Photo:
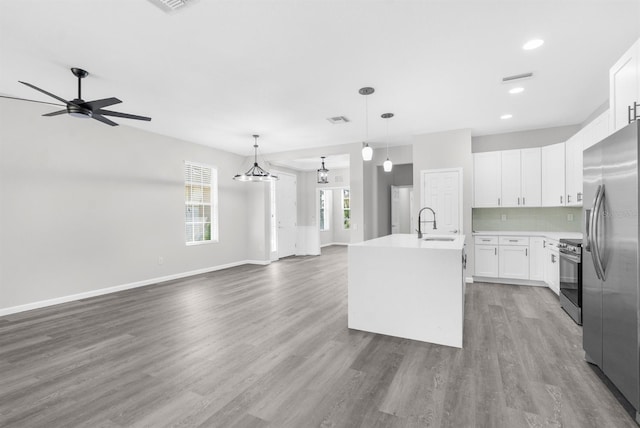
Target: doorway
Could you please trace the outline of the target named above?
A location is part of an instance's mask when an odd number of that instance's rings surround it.
[[[319,241],[321,247],[332,245],[347,245],[350,241],[350,192],[349,187],[324,187],[317,189],[317,194],[316,198],[317,202]]]
[[[414,212],[413,186],[397,186],[391,185],[391,233],[396,234],[401,233],[405,234],[412,233],[412,225],[416,224],[413,219]]]
[[[438,229],[433,233],[444,234],[460,234],[463,222],[462,215],[462,177],[463,172],[462,168],[427,170],[421,171],[421,187],[422,191],[421,200],[421,208],[427,206],[433,209],[436,215]]]
[[[276,245],[278,258],[288,257],[296,254],[297,230],[297,181],[295,175],[278,172],[279,179],[276,183],[275,194],[276,192],[276,209],[275,222],[277,225],[277,240]]]

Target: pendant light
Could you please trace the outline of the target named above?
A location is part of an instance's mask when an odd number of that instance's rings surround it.
[[[373,154],[373,149],[369,146],[367,142],[368,138],[368,105],[367,96],[375,92],[374,88],[370,87],[364,87],[359,90],[360,94],[365,96],[365,141],[363,142],[362,155],[364,161],[368,161],[372,160]]]
[[[387,159],[385,160],[383,164],[383,168],[385,172],[391,172],[393,167],[393,165],[389,158],[389,123],[388,119],[394,117],[394,113],[385,113],[380,116],[384,119],[386,119],[387,127],[386,125],[387,130],[386,141]]]
[[[317,183],[321,184],[325,184],[329,183],[328,176],[328,174],[329,170],[325,168],[325,164],[324,162],[325,156],[321,156],[322,162],[322,166],[321,168],[317,170]]]
[[[253,135],[254,139],[254,164],[246,173],[242,174],[238,174],[234,176],[234,180],[246,182],[269,182],[278,180],[278,177],[269,173],[258,165],[257,156],[257,151],[258,147],[257,140],[260,135]]]

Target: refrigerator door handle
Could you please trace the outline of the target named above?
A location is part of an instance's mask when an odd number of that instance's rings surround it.
[[[593,205],[589,215],[587,234],[588,244],[588,249],[591,253],[593,263],[596,276],[600,281],[602,279],[600,275],[598,268],[597,258],[595,252],[593,248],[595,245],[593,237],[594,233],[594,224],[595,220],[594,215],[596,211],[596,207],[598,203],[601,190],[601,185],[598,185],[595,194]]]
[[[600,185],[600,191],[596,200],[596,204],[594,210],[592,222],[592,231],[591,235],[592,241],[592,255],[596,264],[596,271],[598,271],[600,279],[604,281],[605,279],[605,270],[602,261],[598,239],[598,222],[604,202],[605,194],[605,190],[604,185]]]
[[[590,226],[590,218],[592,210],[590,209],[585,209],[584,212],[585,229],[586,243],[584,248],[586,252],[591,252],[591,247]]]

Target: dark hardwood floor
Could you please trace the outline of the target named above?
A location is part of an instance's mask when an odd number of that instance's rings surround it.
[[[161,427],[165,426],[256,427],[633,427],[637,426],[583,359],[580,329],[561,311],[557,298],[549,289],[479,283],[467,285],[464,349],[457,349],[346,329],[347,264],[345,247],[326,247],[322,256],[288,258],[267,266],[244,266],[0,318],[0,427]]]

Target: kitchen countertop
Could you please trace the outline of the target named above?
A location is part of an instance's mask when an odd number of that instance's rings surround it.
[[[382,237],[358,243],[350,244],[350,246],[379,247],[404,248],[421,249],[456,250],[462,250],[465,243],[465,235],[443,235],[427,234],[423,235],[423,239],[418,239],[417,234],[393,234]],[[428,237],[453,237],[454,241],[424,241]]]
[[[539,236],[544,237],[555,240],[566,239],[582,239],[584,234],[577,232],[556,232],[534,231],[474,231],[472,236]]]

